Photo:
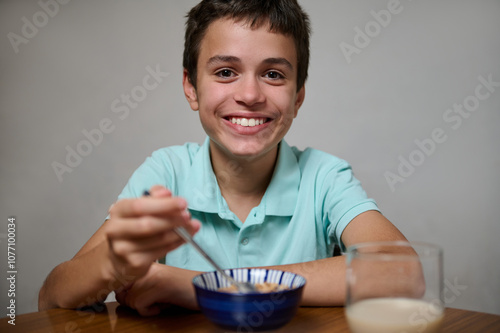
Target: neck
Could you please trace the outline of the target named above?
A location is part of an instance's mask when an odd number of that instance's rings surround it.
[[[260,199],[264,194],[271,180],[278,155],[278,147],[274,148],[263,156],[255,159],[229,157],[215,147],[211,144],[210,149],[213,169],[218,181],[219,186],[224,197],[228,194],[244,197],[258,197]]]

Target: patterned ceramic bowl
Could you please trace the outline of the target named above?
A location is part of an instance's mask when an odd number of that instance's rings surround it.
[[[286,287],[283,291],[265,293],[248,293],[244,294],[219,291],[220,288],[225,288],[230,285],[226,279],[216,272],[208,272],[200,274],[193,279],[193,283],[196,293],[198,304],[203,314],[215,324],[225,329],[235,330],[239,332],[250,332],[268,330],[279,328],[289,322],[295,314],[300,302],[306,281],[304,277],[293,273],[278,270],[260,269],[254,268],[250,269],[234,269],[225,271],[237,281],[246,282],[257,284],[266,282],[273,283]]]

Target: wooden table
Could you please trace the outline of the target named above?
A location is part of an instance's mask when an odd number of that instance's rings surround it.
[[[93,332],[191,332],[203,333],[207,332],[216,333],[225,331],[217,327],[210,322],[199,312],[175,308],[158,316],[152,317],[142,317],[132,310],[121,306],[113,302],[88,311],[78,311],[62,309],[55,309],[16,316],[15,326],[9,325],[8,317],[0,319],[0,332],[65,332],[70,333]],[[330,332],[349,333],[343,307],[301,307],[290,323],[275,332],[300,333]],[[477,312],[447,308],[441,333],[472,333],[477,332],[486,333],[490,332],[495,333],[500,332],[500,316]]]

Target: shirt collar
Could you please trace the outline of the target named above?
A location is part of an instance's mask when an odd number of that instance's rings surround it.
[[[283,139],[279,145],[278,160],[271,181],[259,206],[259,210],[265,209],[265,215],[284,216],[291,216],[294,212],[298,195],[298,190],[300,182],[300,171],[296,157],[291,148]],[[209,149],[210,139],[207,137],[198,151],[193,157],[192,163],[190,167],[189,176],[186,181],[185,187],[187,195],[189,209],[210,213],[220,213],[224,214],[229,212],[227,204],[223,198],[219,189],[215,175],[212,168]]]

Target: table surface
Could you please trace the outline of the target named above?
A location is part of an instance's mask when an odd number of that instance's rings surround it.
[[[97,305],[93,309],[85,311],[79,311],[63,309],[53,309],[46,311],[30,313],[16,316],[14,326],[7,322],[11,319],[7,317],[0,319],[0,332],[66,332],[70,333],[91,332],[191,332],[203,333],[208,332],[214,333],[227,331],[220,329],[205,318],[202,313],[178,308],[173,308],[156,317],[142,317],[132,310],[119,305],[115,302]],[[331,332],[349,332],[343,307],[300,307],[295,317],[287,325],[274,332],[300,333]],[[447,307],[441,333],[449,333],[500,332],[500,316],[477,312],[448,308]]]

